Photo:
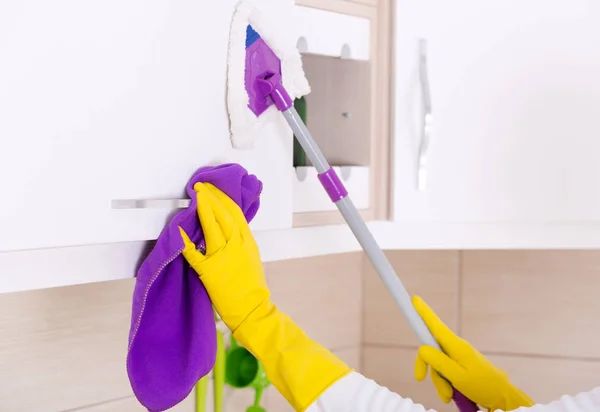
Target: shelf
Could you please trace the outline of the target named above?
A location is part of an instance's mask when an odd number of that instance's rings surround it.
[[[357,41],[351,38],[349,42],[343,46],[337,56],[327,55],[321,50],[322,54],[312,54],[316,51],[303,43],[306,39],[300,38],[298,47],[303,52],[303,66],[311,87],[311,93],[305,97],[305,110],[299,110],[312,134],[329,163],[335,168],[359,210],[368,210],[371,203],[370,163],[371,159],[371,70],[369,61],[356,59],[353,47],[357,47]],[[294,154],[295,178],[293,185],[293,210],[296,225],[300,215],[312,214],[312,225],[330,224],[340,222],[335,213],[336,208],[320,185],[316,171],[309,160],[297,155],[301,149],[296,145]],[[341,47],[342,43],[339,36],[332,42]],[[369,38],[367,32],[365,39]]]
[[[294,183],[293,193],[294,197],[293,208],[294,213],[319,212],[337,210],[336,206],[329,198],[319,181],[317,173],[314,167],[309,166],[295,168],[296,175],[296,179]],[[370,192],[370,174],[369,167],[361,166],[344,166],[340,167],[333,167],[344,184],[351,198],[358,209],[368,209],[370,202],[369,196]]]
[[[391,92],[391,2],[387,0],[366,0],[356,1],[334,0],[296,0],[297,9],[306,8],[299,13],[315,13],[311,20],[317,23],[314,28],[307,24],[308,19],[299,22],[298,48],[303,55],[303,63],[312,91],[306,98],[308,107],[307,125],[331,164],[335,166],[360,166],[369,168],[369,209],[358,210],[365,220],[390,220],[391,194],[390,186],[391,168]],[[293,227],[317,226],[343,223],[339,211],[332,211],[293,213]],[[294,166],[310,166],[310,161],[299,162],[300,156],[294,156]]]

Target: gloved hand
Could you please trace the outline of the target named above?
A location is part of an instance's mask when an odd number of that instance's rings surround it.
[[[500,409],[506,411],[534,405],[533,401],[523,392],[510,383],[507,373],[495,366],[467,342],[456,335],[440,320],[429,306],[420,297],[416,296],[411,299],[415,308],[441,347],[444,353],[430,346],[420,346],[414,370],[416,380],[423,381],[427,375],[428,367],[432,368],[432,379],[440,397],[446,403],[450,402],[453,391],[452,386],[479,405],[493,411]],[[445,379],[440,378],[436,373],[441,374]]]
[[[197,210],[206,242],[206,254],[201,254],[181,227],[179,228],[185,244],[183,256],[199,275],[218,314],[231,331],[235,332],[243,321],[260,305],[270,298],[258,249],[242,211],[237,204],[221,191],[209,183],[196,183],[194,187],[197,199]]]
[[[271,301],[257,245],[243,213],[237,204],[217,188],[207,183],[197,183],[194,187],[197,194],[197,208],[206,243],[206,255],[202,254],[190,240],[186,233],[180,228],[185,247],[183,254],[188,263],[195,269],[207,290],[212,302],[224,323],[231,329],[236,340],[261,361],[271,382],[297,411],[305,411],[328,387],[352,371],[349,367],[327,350],[313,341],[286,315],[280,312]]]

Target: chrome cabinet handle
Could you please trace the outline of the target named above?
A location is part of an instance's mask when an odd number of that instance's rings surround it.
[[[111,208],[114,209],[180,209],[187,208],[191,203],[190,199],[116,199],[111,201]]]
[[[427,158],[429,145],[433,127],[433,119],[431,99],[429,83],[427,59],[427,39],[419,39],[419,75],[422,97],[422,115],[421,132],[418,156],[417,183],[418,190],[425,191],[427,184]]]

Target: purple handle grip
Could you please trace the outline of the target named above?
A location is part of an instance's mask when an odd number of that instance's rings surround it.
[[[318,175],[319,180],[329,196],[331,201],[335,203],[336,202],[348,196],[348,192],[337,174],[332,167],[325,172]]]
[[[460,392],[458,390],[454,389],[453,395],[453,399],[456,405],[461,412],[476,412],[480,410],[476,403],[471,400],[464,395]]]

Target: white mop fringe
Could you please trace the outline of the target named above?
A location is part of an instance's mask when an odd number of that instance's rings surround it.
[[[284,25],[289,24],[293,14],[293,3],[282,0],[243,0],[238,5],[232,19],[230,34],[228,58],[227,91],[227,103],[230,120],[230,127],[231,139],[233,147],[239,149],[252,149],[265,126],[271,122],[276,121],[279,114],[276,108],[272,104],[259,118],[248,108],[249,98],[245,88],[246,30],[249,23],[281,61],[283,85],[292,99],[300,98],[310,93],[310,87],[303,70],[301,56],[296,46],[297,39],[294,32]]]

